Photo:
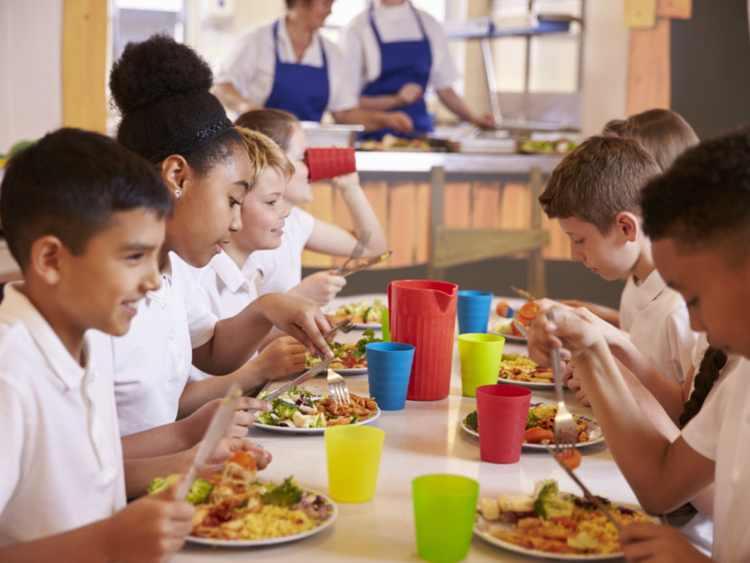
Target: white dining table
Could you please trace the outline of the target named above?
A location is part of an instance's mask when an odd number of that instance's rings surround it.
[[[501,493],[531,493],[537,481],[550,478],[558,481],[561,491],[581,492],[546,451],[524,449],[519,462],[505,465],[482,462],[480,458],[478,438],[467,433],[460,424],[465,415],[476,409],[476,399],[462,396],[457,339],[454,343],[450,396],[439,401],[408,401],[403,411],[383,411],[371,424],[385,431],[385,437],[376,490],[373,500],[357,504],[337,503],[339,514],[332,526],[315,535],[292,542],[263,547],[243,548],[213,547],[188,543],[172,560],[177,563],[197,563],[252,560],[285,562],[324,561],[330,563],[360,561],[419,561],[415,535],[411,483],[414,478],[424,474],[445,473],[466,476],[480,482],[480,497],[495,497]],[[273,453],[273,461],[258,477],[265,480],[280,481],[292,474],[302,487],[329,495],[324,435],[279,434],[252,427],[247,438]],[[617,502],[638,504],[634,494],[613,460],[606,442],[581,448],[582,462],[576,473],[591,491]],[[474,535],[466,561],[531,561],[537,558],[511,552],[486,542]],[[345,377],[351,392],[368,397],[368,380],[365,374]],[[566,391],[566,399],[573,413],[593,417],[591,409],[581,406],[570,391]],[[322,376],[306,382],[304,387],[314,393],[327,393],[327,382]],[[554,402],[554,390],[533,391],[532,402]],[[386,301],[384,295],[365,295],[338,299],[333,305],[380,297]],[[526,353],[525,346],[506,342],[505,349],[508,353]],[[338,340],[355,341],[361,337],[361,331],[354,330]],[[508,299],[514,305],[524,301]]]

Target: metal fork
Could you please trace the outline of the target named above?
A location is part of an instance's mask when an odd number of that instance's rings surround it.
[[[329,368],[327,378],[330,393],[332,394],[336,403],[341,406],[350,405],[351,403],[348,387],[343,377]]]
[[[573,416],[568,409],[565,403],[564,399],[562,383],[562,364],[559,349],[555,348],[550,348],[550,361],[554,379],[556,395],[558,403],[554,423],[555,451],[562,457],[572,455],[577,442],[577,430]],[[554,315],[552,311],[547,312],[547,320],[554,321]]]
[[[351,318],[346,318],[339,322],[334,325],[329,332],[325,335],[325,339],[327,340],[335,335],[335,333],[339,330],[344,333],[348,333],[355,328],[354,327]]]
[[[348,259],[342,264],[339,267],[335,272],[335,275],[340,275],[345,269],[349,262],[360,257],[363,253],[366,248],[370,238],[371,232],[365,229],[361,234]]]

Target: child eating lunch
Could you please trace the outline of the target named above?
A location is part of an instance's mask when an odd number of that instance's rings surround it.
[[[125,457],[165,454],[195,442],[202,434],[216,403],[201,408],[188,418],[176,422],[180,397],[190,372],[191,364],[209,374],[225,374],[236,370],[246,362],[274,325],[304,343],[313,352],[313,342],[330,353],[322,336],[331,326],[313,301],[291,296],[271,294],[259,297],[233,317],[217,320],[188,267],[205,267],[234,232],[242,228],[241,204],[254,180],[253,168],[242,140],[217,100],[209,91],[212,81],[211,69],[192,49],[166,36],[156,35],[145,41],[128,44],[110,75],[110,89],[122,116],[116,140],[156,165],[175,205],[167,221],[165,242],[160,255],[162,288],[148,293],[128,335],[115,339],[115,389]],[[253,417],[246,409],[270,408],[264,403],[244,398],[235,416],[235,435],[244,435]]]
[[[307,141],[305,133],[296,117],[286,111],[271,109],[248,111],[235,121],[236,125],[261,132],[273,139],[285,152],[293,164],[295,171],[285,188],[285,199],[292,208],[286,223],[281,244],[277,249],[254,252],[252,258],[260,270],[262,277],[259,289],[261,296],[270,292],[286,293],[311,298],[323,307],[345,287],[346,279],[329,271],[318,272],[301,279],[301,253],[305,249],[336,256],[346,256],[351,252],[363,230],[372,233],[362,257],[376,256],[387,251],[387,242],[381,225],[361,186],[356,172],[332,179],[333,185],[351,213],[354,227],[354,234],[348,232],[342,228],[314,217],[297,206],[313,201],[313,192],[305,159]]]
[[[160,287],[158,258],[172,201],[157,171],[146,161],[102,134],[61,128],[13,157],[7,165],[0,197],[4,233],[11,252],[23,271],[23,281],[7,285],[0,309],[0,450],[0,561],[161,561],[180,549],[191,529],[192,505],[172,499],[171,490],[126,504],[126,498],[145,492],[146,483],[159,474],[184,471],[196,451],[157,460],[140,459],[124,465],[113,388],[112,348],[108,335],[121,336],[127,332],[145,294]],[[212,456],[221,461],[231,451],[225,442]],[[236,440],[230,448],[250,449],[250,442]]]

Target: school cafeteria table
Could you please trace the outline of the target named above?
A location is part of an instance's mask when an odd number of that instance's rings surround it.
[[[523,451],[519,463],[507,465],[492,464],[480,460],[478,439],[463,430],[459,422],[476,407],[475,399],[462,396],[457,340],[454,347],[450,395],[446,399],[429,402],[407,401],[405,410],[384,412],[372,424],[386,432],[375,497],[370,501],[357,504],[337,503],[339,514],[333,525],[320,533],[294,542],[254,548],[223,548],[188,544],[172,559],[176,563],[198,563],[247,560],[288,562],[315,561],[350,563],[354,561],[420,561],[417,551],[414,527],[411,482],[417,476],[435,473],[457,474],[473,478],[480,483],[480,497],[495,497],[500,493],[531,493],[536,481],[552,477],[559,482],[560,490],[580,494],[580,490],[545,451]],[[273,453],[273,462],[258,477],[278,482],[293,474],[302,487],[328,495],[325,443],[322,435],[283,435],[252,427],[248,437]],[[581,448],[583,459],[577,474],[591,491],[619,502],[637,504],[635,496],[614,462],[605,442]],[[474,536],[466,561],[531,561],[536,559],[501,549]],[[351,392],[368,396],[367,374],[346,377]],[[320,376],[303,385],[311,392],[327,393],[326,379]],[[580,406],[571,392],[565,391],[572,412],[592,417],[591,409]],[[534,391],[532,401],[554,402],[554,391]],[[339,304],[380,297],[386,302],[385,295],[367,295],[336,299]],[[511,353],[525,353],[525,346],[506,343],[506,350]],[[355,330],[339,340],[356,342],[361,333]],[[507,299],[513,304],[519,300]]]

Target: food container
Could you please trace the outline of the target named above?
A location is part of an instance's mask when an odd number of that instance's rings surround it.
[[[322,124],[317,122],[303,121],[301,125],[306,134],[307,138],[308,147],[349,147],[354,146],[358,132],[364,131],[364,126],[360,125],[330,124]]]

